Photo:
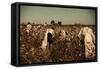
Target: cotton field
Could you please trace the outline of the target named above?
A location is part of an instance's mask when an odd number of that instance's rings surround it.
[[[39,24],[41,25],[37,24],[20,24],[20,58],[21,64],[32,64],[36,63],[51,62],[60,62],[64,61],[62,62],[78,61],[90,60],[94,60],[95,58],[95,56],[91,58],[86,58],[85,55],[85,48],[84,41],[80,40],[79,36],[78,38],[79,31],[80,33],[81,28],[86,27],[88,27],[92,29],[93,31],[93,33],[96,39],[96,31],[95,25],[45,25]],[[96,48],[96,43],[95,43],[94,43],[94,44]],[[95,39],[95,42],[97,41]],[[96,54],[95,52],[94,54]]]

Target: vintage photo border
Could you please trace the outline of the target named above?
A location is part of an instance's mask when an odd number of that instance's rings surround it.
[[[16,51],[17,49],[16,54],[17,55],[16,62],[17,60],[16,64],[19,66],[32,66],[36,65],[34,66],[39,65],[45,65],[58,64],[65,64],[74,63],[78,63],[91,62],[97,62],[98,60],[97,56],[98,58],[97,53],[98,55],[98,44],[97,46],[98,42],[98,31],[97,33],[98,29],[97,16],[97,7],[81,6],[78,6],[66,5],[50,4],[46,4],[36,3],[27,3],[21,2],[17,2],[16,4],[17,8],[16,6],[17,11],[15,12],[17,12],[16,17],[17,15],[16,20],[16,24],[17,22],[16,27],[16,39],[17,37],[16,42]],[[74,8],[78,9],[76,8],[83,9],[94,9],[95,11],[95,19],[96,33],[96,56],[95,60],[87,60],[83,61],[85,60],[81,61],[71,61],[67,62],[69,61],[63,62],[53,62],[41,63],[27,64],[20,64],[20,8],[22,5],[29,6],[35,6],[48,7],[52,7],[65,8]]]

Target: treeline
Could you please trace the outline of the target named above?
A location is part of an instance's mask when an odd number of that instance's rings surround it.
[[[23,22],[20,24],[25,25],[26,24],[37,25],[35,26],[40,25],[44,25],[45,26],[49,25],[60,26],[64,26],[62,25],[67,26],[88,26],[85,24],[78,23],[72,24],[66,24],[68,23],[64,24],[63,25],[62,21],[58,21],[57,23],[53,20],[51,20],[50,23],[45,22],[44,24],[38,23],[32,22],[34,23],[29,22],[25,23]],[[90,24],[88,25],[90,26],[97,26],[94,24],[95,25]]]
[[[33,22],[34,23],[29,22],[25,23],[23,22],[20,24],[24,24],[22,25],[26,24],[39,25],[58,25],[62,25],[62,21],[58,21],[57,23],[53,20],[51,20],[50,23],[51,24],[49,24],[46,22],[43,24],[41,24]]]

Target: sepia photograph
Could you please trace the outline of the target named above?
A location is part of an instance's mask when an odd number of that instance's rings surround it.
[[[63,7],[42,6],[23,5],[20,5],[20,31],[19,35],[20,39],[19,48],[20,57],[19,55],[20,60],[19,61],[21,65],[31,64],[46,63],[57,63],[62,62],[60,63],[67,62],[78,62],[91,61],[95,61],[97,57],[97,43],[96,39],[97,33],[96,15],[96,10],[93,8],[85,8]]]

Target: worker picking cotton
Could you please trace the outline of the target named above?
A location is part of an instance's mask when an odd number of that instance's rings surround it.
[[[83,39],[83,42],[85,46],[85,57],[88,58],[93,58],[95,55],[95,43],[94,45],[95,41],[95,36],[91,28],[87,27],[84,27],[83,29],[82,27],[78,35],[78,36],[82,41]]]

